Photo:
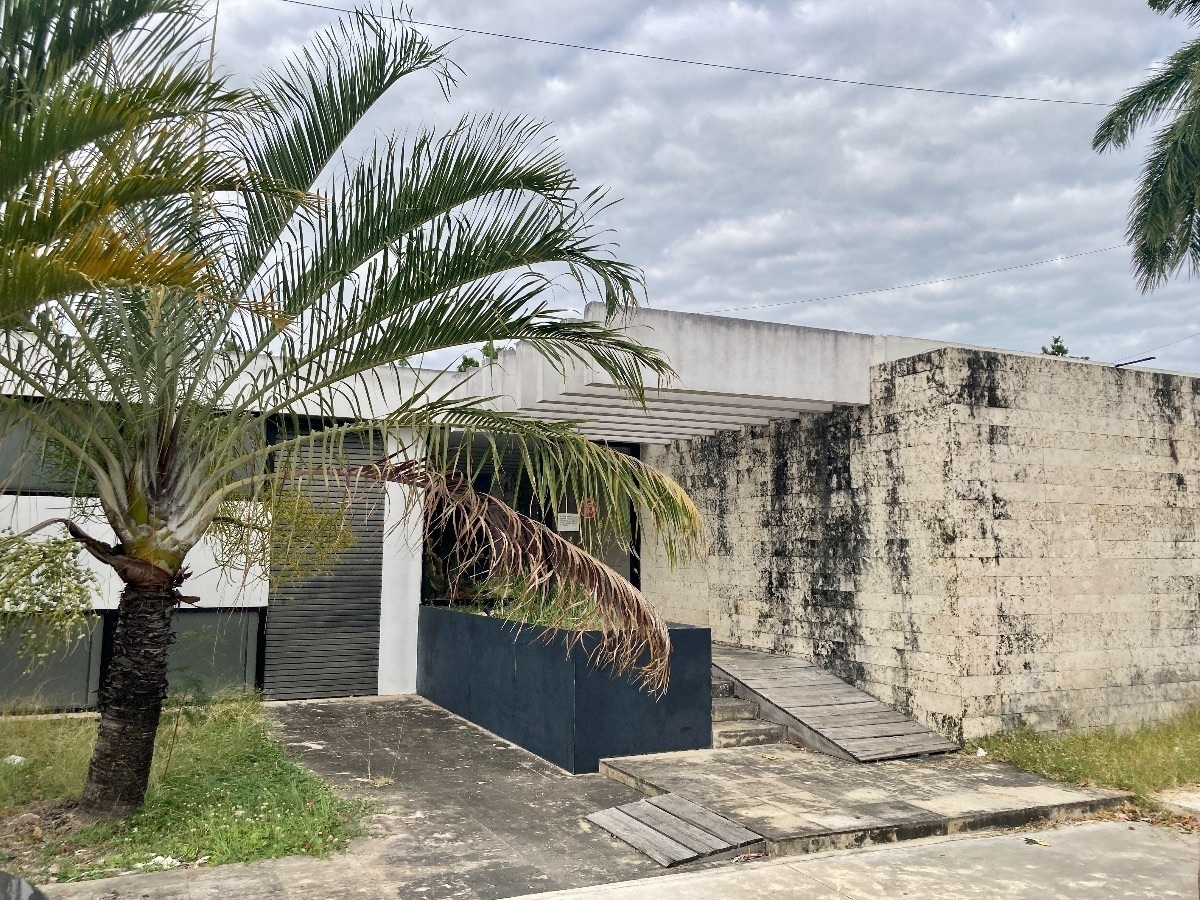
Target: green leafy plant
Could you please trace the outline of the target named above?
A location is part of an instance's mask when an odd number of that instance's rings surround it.
[[[1088,360],[1088,356],[1076,357],[1069,356],[1069,350],[1063,342],[1061,336],[1053,336],[1049,347],[1043,345],[1041,349],[1042,355]]]
[[[193,192],[241,187],[251,181],[238,156],[224,153],[211,139],[233,114],[243,115],[257,102],[250,93],[229,88],[225,78],[213,76],[199,39],[201,3],[188,0],[0,0],[0,323],[12,327],[40,303],[93,287],[131,284],[197,287],[205,275],[205,265],[185,239],[187,223],[168,213]]]
[[[1060,336],[1054,336],[1049,347],[1042,345],[1041,350],[1042,354],[1053,356],[1068,356],[1068,348],[1064,345]]]
[[[45,659],[53,650],[72,643],[85,633],[98,587],[96,576],[81,560],[82,552],[78,542],[67,536],[36,539],[16,536],[7,531],[0,533],[0,638],[19,633],[18,651],[33,665]]]
[[[1200,274],[1200,38],[1189,41],[1166,60],[1157,71],[1118,100],[1098,126],[1091,146],[1101,152],[1126,148],[1142,129],[1164,121],[1154,134],[1129,211],[1127,237],[1133,248],[1133,269],[1138,285],[1144,293],[1160,286],[1186,266],[1193,275]],[[1200,0],[1148,0],[1149,7],[1157,12],[1185,18],[1193,25],[1200,25]]]

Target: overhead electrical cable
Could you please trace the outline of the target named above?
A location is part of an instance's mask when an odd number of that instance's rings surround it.
[[[1200,336],[1200,332],[1196,332],[1186,336],[1169,342],[1147,350],[1139,351],[1139,353],[1152,353],[1165,348]],[[1132,364],[1129,362],[1117,363],[1118,366]]]
[[[370,15],[414,25],[455,31],[463,33],[529,43],[639,59],[731,71],[837,84],[930,94],[1078,106],[1109,107],[1109,103],[1096,101],[997,94],[973,91],[944,89],[805,74],[666,56],[565,42],[405,18],[389,17],[368,11]],[[277,0],[289,4],[351,14],[357,10],[305,0]]]
[[[1045,265],[1125,248],[1127,243],[1108,247],[1011,266],[974,273],[946,277],[920,282],[881,288],[795,300],[781,301],[776,303],[762,304],[706,311],[711,314],[770,308],[883,293],[987,276]]]

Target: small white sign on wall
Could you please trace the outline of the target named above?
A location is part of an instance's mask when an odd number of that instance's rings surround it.
[[[580,515],[576,513],[559,512],[557,515],[557,531],[561,533],[564,532],[580,532]]]

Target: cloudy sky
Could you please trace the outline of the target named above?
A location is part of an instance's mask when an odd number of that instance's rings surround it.
[[[448,102],[430,77],[413,77],[387,98],[356,138],[364,144],[379,133],[452,123],[465,113],[495,111],[547,120],[584,185],[605,185],[622,201],[604,216],[625,259],[645,269],[652,306],[868,332],[925,336],[1031,351],[1060,333],[1073,353],[1114,361],[1155,353],[1158,367],[1200,372],[1200,337],[1153,349],[1200,331],[1197,285],[1183,279],[1146,297],[1138,293],[1128,272],[1128,250],[1118,249],[1006,273],[837,299],[820,299],[1021,265],[1120,245],[1142,147],[1102,158],[1089,149],[1102,107],[947,96],[694,67],[426,28],[432,38],[454,41],[449,55],[466,73]],[[610,1],[595,4],[542,0],[416,0],[412,15],[419,20],[556,41],[793,73],[973,92],[1110,102],[1190,36],[1185,23],[1155,14],[1140,0],[874,0],[803,2]],[[222,0],[218,22],[219,60],[227,70],[245,76],[295,50],[338,14],[276,0]],[[317,1],[350,8],[349,0]]]

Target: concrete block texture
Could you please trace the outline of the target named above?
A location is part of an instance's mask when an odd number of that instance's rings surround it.
[[[870,404],[644,449],[644,459],[680,480],[706,517],[709,555],[675,571],[645,542],[642,587],[668,619],[710,626],[715,640],[756,649],[803,655],[958,741],[1021,725],[1044,730],[1121,726],[1160,719],[1200,700],[1200,544],[1195,523],[1200,504],[1200,378],[962,348],[945,348],[871,367]]]

